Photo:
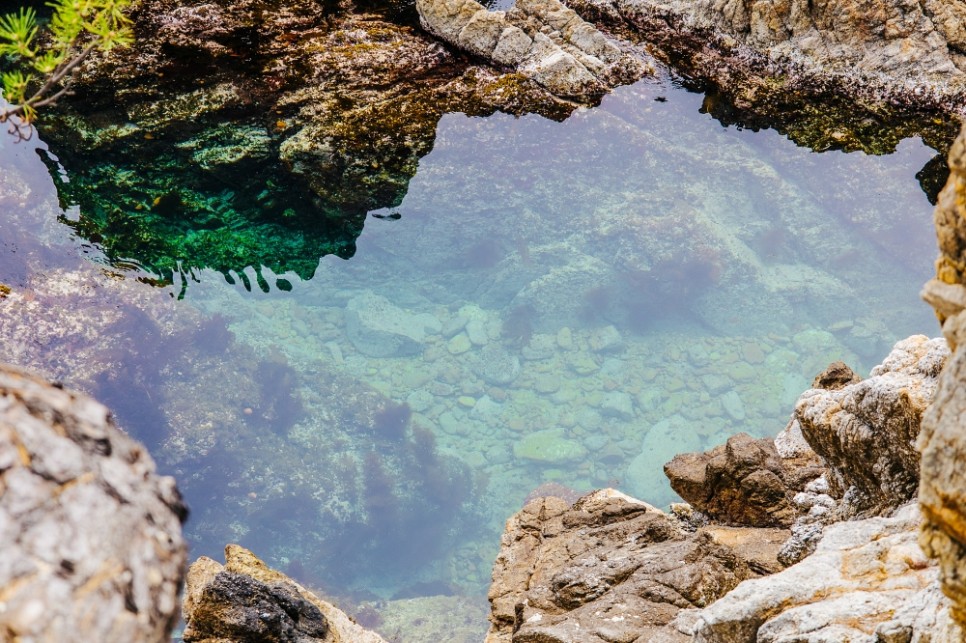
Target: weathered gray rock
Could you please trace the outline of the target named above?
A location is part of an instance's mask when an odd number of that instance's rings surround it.
[[[186,546],[180,528],[187,513],[173,479],[156,475],[154,462],[142,446],[115,427],[106,408],[89,397],[64,389],[11,367],[0,365],[0,538],[0,585],[3,589],[0,629],[5,640],[36,641],[167,641],[177,618],[178,598],[186,560]]]
[[[950,177],[940,197],[934,214],[940,250],[936,279],[927,284],[924,297],[935,309],[943,325],[943,332],[954,352],[943,371],[933,405],[926,411],[917,444],[922,456],[919,498],[924,518],[919,542],[929,555],[938,558],[943,592],[952,600],[951,616],[962,626],[966,628],[966,466],[966,435],[963,428],[963,419],[966,414],[966,312],[966,276],[962,261],[966,253],[966,200],[966,133],[961,133],[949,154]]]
[[[873,369],[869,379],[835,390],[814,389],[803,393],[796,405],[793,421],[799,422],[804,438],[830,468],[829,481],[831,495],[844,498],[838,510],[842,517],[882,515],[914,497],[919,480],[919,455],[915,448],[922,415],[935,393],[938,375],[949,353],[945,340],[914,336],[898,342],[884,362]]]
[[[346,334],[358,351],[372,357],[389,357],[410,355],[418,353],[423,349],[427,334],[440,332],[441,324],[435,317],[427,313],[416,314],[398,307],[382,296],[368,291],[350,300],[346,308]]]
[[[617,641],[686,641],[690,638],[670,624],[682,609],[707,605],[747,578],[779,569],[774,554],[787,533],[782,530],[756,530],[709,527],[687,535],[675,520],[654,507],[607,488],[582,497],[572,506],[561,498],[547,497],[534,499],[508,521],[494,569],[490,592],[491,624],[486,643],[510,642],[573,643],[598,643]]]
[[[745,433],[730,437],[726,443],[704,453],[687,453],[676,456],[663,467],[674,490],[696,509],[725,524],[736,524],[757,527],[789,527],[798,513],[791,500],[798,489],[789,487],[790,478],[771,438],[755,439]],[[817,467],[812,474],[817,477],[822,472]]]
[[[916,543],[916,532],[920,518],[918,507],[910,503],[891,517],[842,522],[828,528],[817,550],[802,562],[767,578],[746,581],[694,617],[694,641],[702,643],[742,643],[790,641],[830,642],[837,641],[903,641],[958,642],[960,635],[948,617],[945,604],[936,597],[935,586],[938,568],[930,563]]]
[[[270,641],[280,643],[385,643],[383,638],[361,627],[335,606],[319,598],[285,575],[268,567],[249,551],[237,545],[227,545],[225,552],[226,562],[224,566],[207,557],[201,557],[192,564],[188,574],[183,608],[186,624],[184,640],[189,643],[224,643],[234,641]]]
[[[519,0],[509,12],[490,11],[474,0],[418,0],[416,4],[424,28],[452,45],[488,60],[499,66],[510,68],[533,80],[555,95],[565,97],[587,97],[601,95],[614,86],[638,79],[652,70],[640,60],[627,55],[612,41],[557,0]]]

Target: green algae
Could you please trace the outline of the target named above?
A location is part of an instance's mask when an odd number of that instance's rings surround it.
[[[136,264],[165,284],[203,269],[213,269],[230,279],[250,267],[256,271],[260,287],[266,290],[263,267],[278,275],[290,272],[304,280],[313,277],[320,257],[332,254],[348,259],[355,252],[354,242],[362,227],[363,212],[349,213],[317,206],[311,193],[297,184],[278,166],[266,161],[274,143],[264,128],[252,123],[238,125],[220,123],[178,143],[144,136],[128,136],[83,151],[57,145],[59,162],[70,168],[67,181],[57,181],[59,198],[66,211],[78,213],[75,219],[65,215],[60,219],[83,237],[100,245],[110,262],[121,265]],[[291,281],[278,285],[290,289]]]

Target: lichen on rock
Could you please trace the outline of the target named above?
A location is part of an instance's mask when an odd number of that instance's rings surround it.
[[[156,475],[154,463],[144,447],[115,427],[108,409],[92,399],[6,365],[0,365],[0,521],[0,546],[5,554],[0,569],[0,586],[4,587],[0,623],[4,639],[28,641],[167,641],[176,622],[187,547],[180,530],[187,513],[173,479]]]

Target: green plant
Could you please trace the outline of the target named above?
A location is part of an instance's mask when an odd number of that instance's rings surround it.
[[[29,139],[39,109],[51,104],[68,92],[66,81],[95,50],[106,51],[132,44],[134,39],[130,20],[125,13],[132,0],[57,0],[47,4],[53,11],[50,20],[42,27],[38,22],[36,12],[30,7],[0,17],[0,80],[7,105],[0,112],[0,122],[10,122],[12,132]]]

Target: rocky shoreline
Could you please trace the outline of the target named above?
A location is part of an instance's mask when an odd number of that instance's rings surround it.
[[[509,520],[494,567],[488,641],[573,643],[622,640],[727,642],[781,640],[807,631],[814,640],[961,642],[965,608],[959,571],[963,565],[963,480],[956,455],[964,446],[959,422],[966,348],[959,329],[966,315],[966,285],[960,272],[963,238],[966,131],[949,155],[953,173],[935,212],[941,252],[936,278],[923,293],[943,320],[944,340],[915,336],[899,342],[867,379],[861,380],[842,363],[832,364],[799,399],[788,427],[774,439],[755,439],[739,434],[707,453],[680,454],[664,467],[672,485],[690,504],[674,505],[671,514],[609,488],[576,499],[540,494]],[[7,567],[4,585],[17,588],[0,620],[11,631],[42,638],[83,627],[94,638],[115,636],[121,627],[127,640],[163,640],[169,635],[185,570],[180,524],[185,512],[171,478],[158,478],[147,452],[114,427],[107,409],[90,399],[5,366],[0,384],[0,424],[10,446],[3,470],[6,547],[33,547],[20,565]],[[332,606],[237,546],[228,546],[225,567],[203,557],[191,567],[184,606],[187,641],[244,640],[256,635],[303,641],[380,641]],[[76,522],[71,513],[79,506],[102,512],[100,519]],[[110,615],[121,606],[131,616],[89,621],[82,616],[90,611]],[[106,523],[120,540],[96,541]],[[155,543],[147,559],[139,542],[146,537]],[[134,557],[118,554],[129,545]]]
[[[883,127],[890,109],[899,106],[962,113],[966,88],[966,17],[950,2],[898,5],[882,12],[845,2],[764,7],[754,3],[571,0],[568,8],[551,0],[528,2],[497,16],[473,2],[416,3],[426,28],[454,46],[449,50],[416,28],[413,7],[379,6],[364,14],[347,5],[319,16],[293,3],[277,6],[242,73],[230,79],[221,66],[252,46],[252,21],[266,19],[252,2],[180,6],[155,0],[137,10],[145,47],[127,59],[99,61],[77,79],[90,103],[65,105],[54,140],[65,160],[82,148],[110,158],[138,158],[160,139],[176,138],[180,153],[217,183],[227,168],[253,168],[271,157],[293,182],[281,187],[256,174],[251,199],[271,191],[275,218],[258,226],[286,226],[286,187],[332,213],[327,228],[289,263],[273,265],[261,256],[199,255],[198,264],[225,272],[252,264],[305,273],[327,251],[349,256],[366,210],[399,203],[420,157],[432,148],[436,122],[445,111],[535,113],[563,119],[583,101],[592,105],[607,89],[645,74],[655,58],[671,61],[691,77],[723,87],[731,104],[760,114],[808,96],[842,96]],[[668,513],[611,489],[576,499],[539,494],[509,520],[493,573],[489,641],[556,643],[616,641],[778,641],[807,631],[814,641],[961,641],[966,618],[966,479],[957,464],[966,459],[961,427],[966,341],[966,134],[950,152],[951,176],[935,212],[942,256],[924,295],[942,320],[945,341],[916,337],[900,342],[866,381],[840,365],[821,375],[799,400],[790,426],[774,440],[738,435],[709,452],[678,455],[664,467],[674,489],[688,502]],[[89,640],[166,640],[176,618],[178,589],[184,580],[183,507],[170,479],[156,476],[147,453],[112,425],[104,406],[15,370],[3,370],[0,380],[0,429],[8,433],[2,478],[3,546],[25,550],[0,581],[11,589],[0,623],[11,632],[52,640],[81,628]],[[188,571],[185,641],[243,640],[255,636],[304,641],[380,641],[329,604],[236,546],[228,546],[225,566],[203,558]],[[405,505],[426,512],[446,506],[442,496],[426,492],[430,485],[469,488],[468,474],[414,437],[393,453],[418,491]],[[363,441],[386,424],[387,401],[373,390],[357,390],[352,422]],[[110,216],[104,221],[79,221],[75,227],[123,258],[132,250]],[[159,211],[200,199],[188,186],[138,187],[131,190]],[[291,374],[267,360],[254,367],[280,385],[265,395],[287,398]],[[292,425],[277,405],[254,409],[259,431]],[[95,548],[94,537],[108,520],[128,521],[118,534],[134,534]],[[158,96],[146,77],[172,77],[163,110],[144,107]],[[216,324],[198,328],[197,349],[230,333]],[[172,274],[167,249],[144,260],[170,279]],[[858,125],[829,145],[864,146]],[[69,508],[89,504],[102,513],[79,524]],[[347,383],[336,378],[322,387],[326,401],[339,398]],[[940,149],[949,121],[922,128]],[[78,181],[116,181],[125,169],[78,177]],[[379,350],[359,329],[371,327],[354,311],[357,342]],[[116,376],[150,380],[135,364]],[[119,383],[100,378],[96,389],[117,392]],[[229,116],[245,126],[230,133],[220,123]],[[23,536],[64,534],[63,544]],[[214,438],[198,428],[201,449]]]

